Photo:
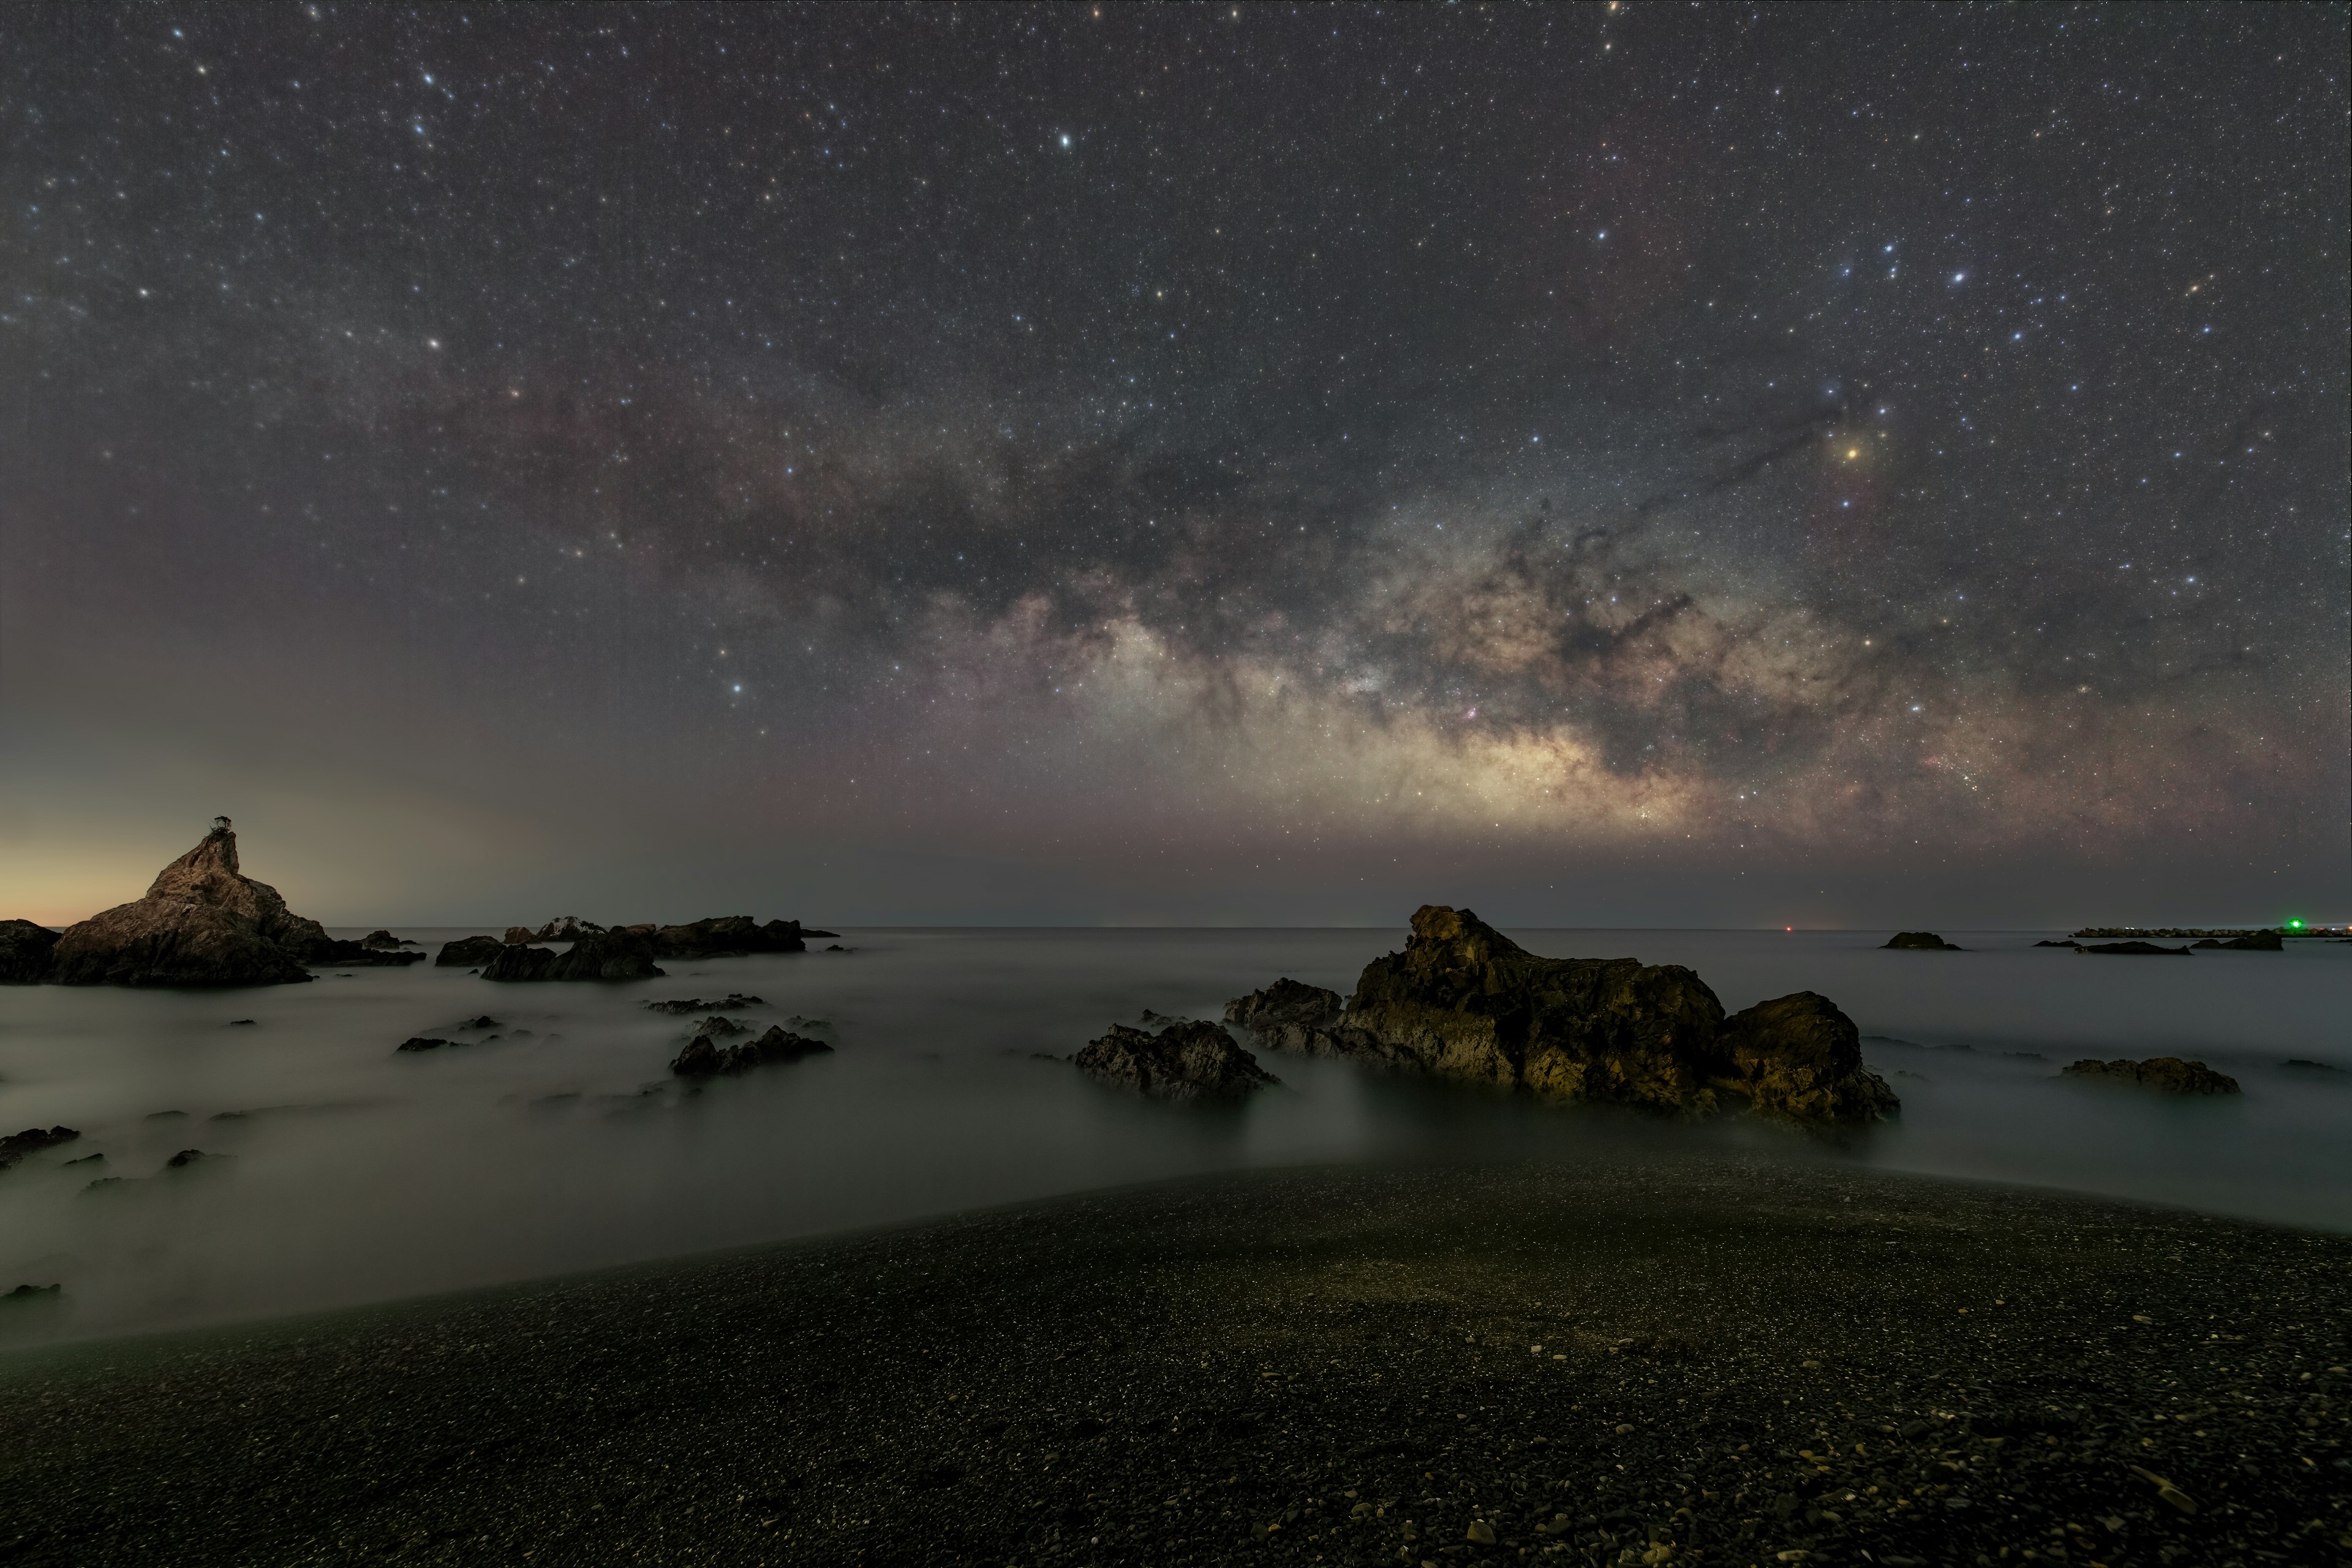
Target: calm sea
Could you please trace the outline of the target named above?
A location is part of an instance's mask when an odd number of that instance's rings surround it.
[[[1858,1020],[1869,1058],[1904,1098],[1898,1122],[1832,1143],[1743,1122],[1687,1128],[1268,1054],[1286,1087],[1236,1113],[1151,1106],[1093,1088],[1058,1058],[1144,1010],[1216,1018],[1228,998],[1286,975],[1348,992],[1364,962],[1402,943],[1402,931],[887,930],[845,932],[848,952],[680,963],[646,984],[494,985],[454,969],[359,970],[303,985],[212,994],[0,986],[0,1131],[64,1122],[84,1137],[0,1174],[0,1286],[63,1284],[56,1300],[0,1303],[0,1342],[110,1333],[354,1303],[929,1215],[1075,1190],[1238,1166],[1610,1152],[1619,1158],[1717,1140],[1793,1161],[1829,1161],[2090,1192],[2310,1226],[2352,1226],[2352,946],[2304,942],[2277,954],[2200,952],[2187,963],[2033,949],[2038,934],[1947,932],[1967,953],[1879,952],[1885,933],[1515,930],[1533,952],[1691,965],[1732,1009],[1801,988],[1825,992]],[[733,992],[761,995],[750,1020],[822,1019],[835,1054],[694,1089],[665,1072],[692,1020],[647,1011],[645,1000]],[[2240,1079],[2243,1096],[2189,1101],[2060,1078],[2077,1056],[2199,1058]],[[497,1043],[412,1055],[393,1047],[486,1012],[499,1020]],[[461,931],[400,931],[435,947]],[[166,1160],[191,1148],[208,1157],[175,1169]]]

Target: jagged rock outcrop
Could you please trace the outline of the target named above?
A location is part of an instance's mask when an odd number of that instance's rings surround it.
[[[1811,992],[1778,998],[1727,1017],[1714,993],[1688,968],[1624,960],[1548,959],[1528,952],[1466,910],[1427,905],[1415,913],[1407,947],[1369,963],[1344,1006],[1334,993],[1286,981],[1228,1005],[1226,1017],[1269,1046],[1517,1089],[1554,1100],[1614,1103],[1691,1115],[1740,1108],[1805,1121],[1850,1122],[1875,1120],[1900,1103],[1884,1080],[1863,1066],[1855,1026],[1833,1004]]]
[[[741,1073],[761,1065],[794,1061],[814,1054],[828,1053],[834,1048],[824,1041],[789,1032],[779,1026],[772,1026],[757,1039],[734,1046],[720,1046],[709,1032],[698,1033],[669,1065],[673,1075],[692,1079]]]
[[[49,970],[59,934],[33,921],[12,919],[0,921],[0,984],[29,984],[40,982]]]
[[[2215,1095],[2241,1093],[2236,1079],[2210,1068],[2205,1063],[2164,1056],[2140,1061],[2081,1059],[2063,1069],[2065,1076],[2122,1082],[2176,1094]]]
[[[340,947],[317,922],[293,914],[275,889],[240,874],[236,835],[221,817],[202,842],[160,872],[142,900],[106,910],[67,930],[55,945],[47,978],[59,984],[144,986],[228,986],[301,982],[311,978],[304,964]]]
[[[499,938],[487,935],[478,935],[456,940],[444,944],[433,961],[435,965],[474,968],[489,964],[507,950],[507,944]]]
[[[1171,1102],[1239,1103],[1261,1088],[1279,1083],[1221,1026],[1206,1020],[1174,1024],[1154,1035],[1119,1024],[1076,1053],[1075,1062],[1079,1070],[1100,1082]]]
[[[1883,947],[1891,950],[1943,951],[1966,951],[1955,944],[1948,943],[1937,933],[1924,931],[1903,931],[1895,933]]]
[[[536,942],[575,942],[586,936],[603,933],[607,928],[572,915],[566,915],[549,921],[528,939]]]
[[[667,973],[654,964],[651,935],[642,928],[627,928],[583,936],[561,954],[551,948],[523,944],[504,946],[482,969],[482,979],[501,982],[577,981],[622,981],[657,977]]]
[[[0,1172],[11,1168],[29,1154],[79,1139],[79,1131],[59,1125],[46,1129],[36,1127],[0,1138]]]

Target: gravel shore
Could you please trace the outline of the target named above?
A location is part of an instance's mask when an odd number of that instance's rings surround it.
[[[713,1257],[247,1328],[0,1356],[0,1560],[9,1563],[1436,1563],[1535,1560],[1580,1564],[2254,1564],[2352,1563],[2352,1450],[2347,1434],[2352,1237],[1850,1169],[1711,1156],[1647,1162],[1323,1169],[1219,1176],[982,1214],[905,1230]]]

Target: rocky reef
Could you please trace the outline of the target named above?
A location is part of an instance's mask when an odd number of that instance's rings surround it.
[[[599,932],[576,939],[569,950],[559,953],[553,948],[525,944],[501,945],[496,955],[481,968],[482,979],[497,982],[622,981],[657,977],[667,973],[653,963],[654,946],[650,929],[639,927]]]
[[[1926,931],[1904,931],[1896,933],[1883,945],[1885,949],[1895,950],[1938,951],[1966,951],[1957,945],[1948,942],[1937,933]]]
[[[674,1076],[695,1079],[743,1073],[761,1065],[795,1061],[813,1055],[830,1052],[834,1047],[823,1041],[787,1031],[780,1026],[772,1026],[754,1040],[730,1046],[720,1045],[717,1037],[723,1033],[744,1032],[743,1027],[724,1019],[709,1019],[669,1065]],[[711,1027],[715,1024],[727,1026],[723,1030]]]
[[[1225,1018],[1266,1046],[1520,1089],[1555,1101],[1610,1103],[1693,1116],[1739,1109],[1815,1124],[1876,1121],[1900,1105],[1885,1080],[1863,1066],[1856,1027],[1827,997],[1803,991],[1727,1016],[1716,994],[1689,969],[1622,959],[1549,959],[1529,953],[1465,910],[1426,905],[1415,913],[1405,950],[1374,960],[1362,973],[1351,998],[1288,980],[1228,1004]]]
[[[241,875],[236,836],[226,818],[219,818],[201,843],[161,870],[142,899],[108,910],[67,930],[55,943],[46,978],[58,984],[142,986],[230,986],[303,982],[312,978],[304,965],[313,963],[411,961],[421,954],[349,956],[367,950],[331,939],[318,922],[293,914],[275,889]]]
[[[1107,1035],[1091,1042],[1076,1055],[1075,1063],[1081,1072],[1100,1082],[1171,1102],[1238,1104],[1260,1089],[1279,1083],[1222,1027],[1207,1021],[1177,1022],[1155,1034],[1122,1025],[1113,1025]]]
[[[2175,1094],[2200,1095],[2240,1094],[2241,1089],[2236,1079],[2212,1069],[2200,1061],[2188,1061],[2170,1056],[2136,1061],[2126,1059],[2101,1060],[2086,1058],[2074,1062],[2063,1070],[2065,1076],[2126,1083]]]
[[[33,921],[12,919],[0,921],[0,984],[37,984],[46,977],[51,963],[53,952],[59,938],[58,933]]]

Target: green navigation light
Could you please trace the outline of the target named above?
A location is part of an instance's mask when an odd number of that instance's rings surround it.
[[[2293,930],[2299,930],[2304,929],[2305,923],[2301,919],[2291,919],[2284,922],[2287,928]]]

